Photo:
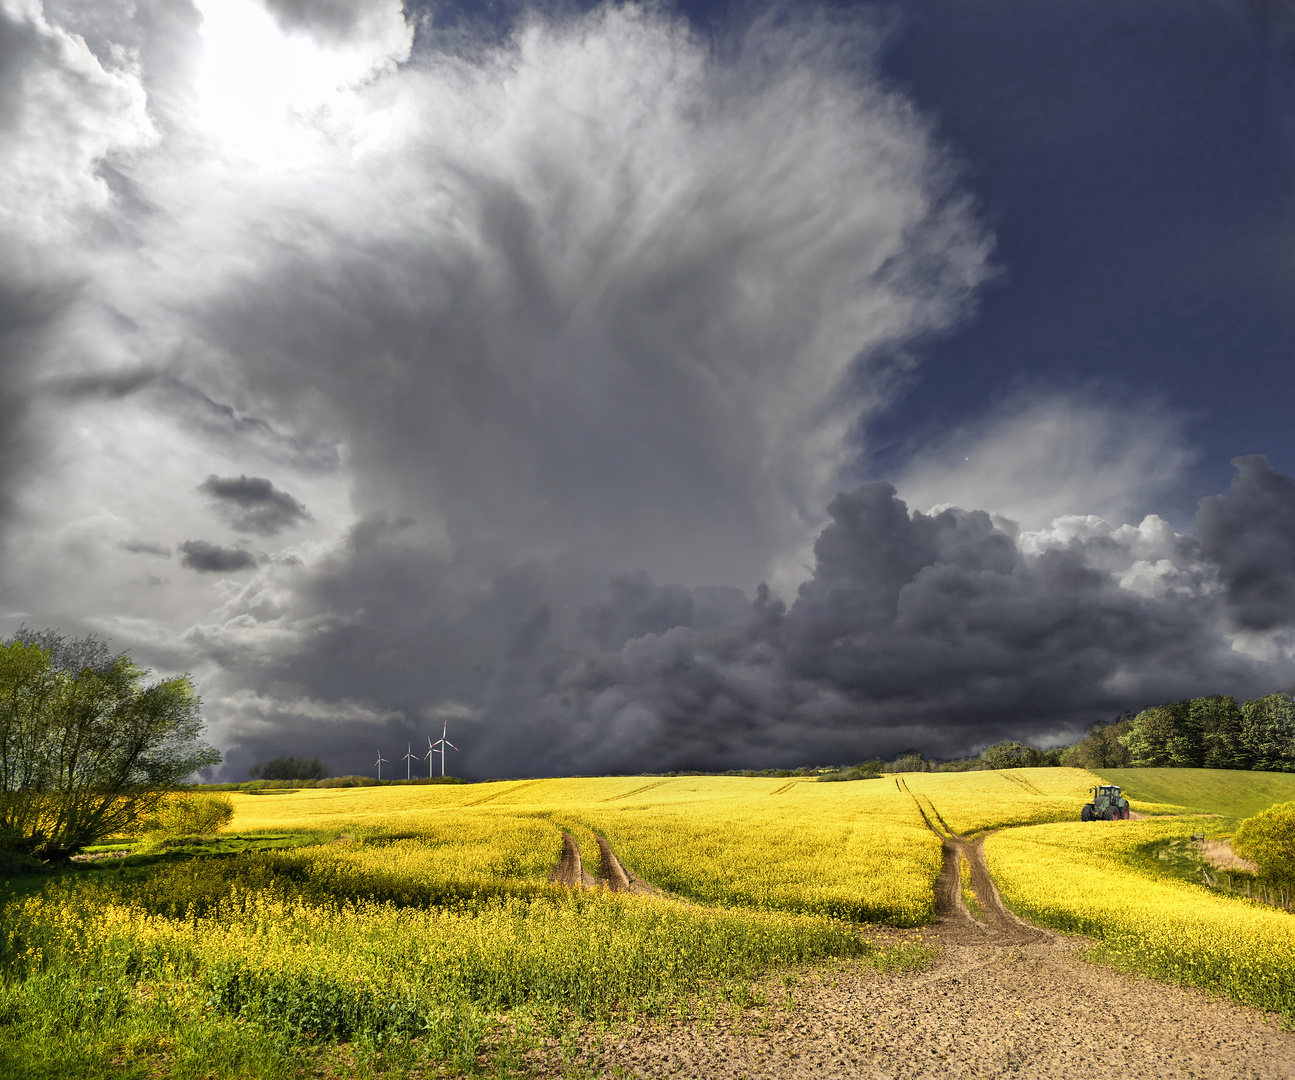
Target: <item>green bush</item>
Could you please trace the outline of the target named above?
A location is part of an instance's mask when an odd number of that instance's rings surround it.
[[[357,787],[377,786],[378,782],[375,778],[367,776],[349,775],[328,778],[316,781],[311,785],[316,788],[334,788]]]
[[[845,770],[823,773],[817,777],[818,782],[838,782],[859,780],[876,779],[880,777],[880,773],[874,769],[858,766]]]
[[[205,793],[199,794],[180,793],[170,796],[158,806],[153,816],[146,823],[146,832],[178,836],[212,835],[231,821],[234,813],[233,803],[228,795],[221,793]]]
[[[1233,838],[1232,848],[1237,855],[1251,860],[1258,865],[1261,877],[1283,885],[1295,885],[1295,801],[1276,805],[1244,821]]]

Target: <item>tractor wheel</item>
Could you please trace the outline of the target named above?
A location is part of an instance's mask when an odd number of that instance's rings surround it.
[[[1081,811],[1081,821],[1088,822],[1094,820],[1095,816],[1094,808],[1092,804],[1085,804]]]
[[[1119,808],[1117,805],[1113,805],[1108,809],[1106,817],[1107,821],[1116,821],[1121,819],[1121,813]]]

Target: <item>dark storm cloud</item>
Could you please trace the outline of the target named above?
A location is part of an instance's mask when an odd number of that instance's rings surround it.
[[[707,588],[689,589],[679,585],[657,586],[646,573],[616,577],[608,586],[608,597],[605,601],[582,609],[579,619],[579,627],[605,651],[618,651],[628,640],[678,627],[705,629],[740,622],[750,606],[742,591],[732,588]]]
[[[168,559],[173,555],[170,547],[157,542],[138,539],[130,539],[119,543],[119,549],[135,554],[145,554]]]
[[[213,467],[264,475],[209,479],[201,488],[239,530],[271,536],[308,519],[299,492],[322,519],[292,561],[190,539],[177,549],[187,573],[115,618],[176,667],[200,671],[212,729],[235,763],[306,751],[349,773],[425,740],[447,715],[469,776],[849,761],[912,746],[954,755],[1001,736],[1059,738],[1117,710],[1196,692],[1266,690],[1291,672],[1271,595],[1283,596],[1281,483],[1249,481],[1204,508],[1200,537],[1177,538],[1165,522],[1119,527],[1066,513],[1118,515],[1133,476],[1180,469],[1177,443],[1125,412],[1150,452],[1062,453],[1076,468],[1008,476],[1022,506],[1047,497],[1047,511],[1013,529],[1009,491],[967,485],[1050,447],[1107,446],[1094,414],[1067,400],[1025,414],[982,466],[965,453],[956,491],[931,483],[920,506],[973,506],[914,514],[886,484],[855,486],[859,439],[912,367],[912,346],[948,331],[968,315],[993,245],[932,126],[878,71],[876,15],[781,6],[715,49],[662,6],[603,6],[584,14],[530,15],[503,37],[413,40],[397,1],[269,0],[274,20],[252,5],[61,2],[0,11],[3,87],[0,207],[0,439],[24,430],[30,372],[47,373],[43,408],[58,447],[23,490],[34,511],[6,537],[5,592],[21,585],[43,609],[112,610],[121,601],[94,560],[100,521],[128,521],[145,536],[209,535],[176,492]]]
[[[258,559],[249,551],[237,548],[226,548],[203,540],[188,540],[179,545],[182,566],[203,573],[225,573],[257,567]]]
[[[238,663],[239,677],[261,687],[297,686],[314,700],[364,700],[387,717],[379,727],[314,727],[339,762],[356,757],[367,733],[395,742],[421,739],[434,702],[450,703],[469,719],[456,720],[468,776],[747,767],[852,761],[911,748],[946,757],[972,753],[998,738],[1069,741],[1091,723],[1128,709],[1204,693],[1260,694],[1291,684],[1290,661],[1260,661],[1232,648],[1228,602],[1215,585],[1220,573],[1195,535],[1177,536],[1156,518],[1135,528],[1024,534],[980,511],[951,508],[929,514],[910,511],[888,483],[872,483],[837,496],[814,547],[815,567],[790,607],[762,587],[751,601],[736,591],[656,584],[644,573],[616,577],[594,603],[572,604],[571,582],[538,564],[502,577],[483,590],[451,562],[433,557],[409,535],[415,526],[370,522],[323,572],[308,572],[292,591],[311,600],[295,614],[310,635],[267,666],[257,653]],[[1271,502],[1244,503],[1227,495],[1238,533],[1273,529]],[[271,590],[248,597],[246,611],[271,611],[270,633],[282,626],[282,610]],[[1247,490],[1257,467],[1239,461],[1238,487]],[[1202,503],[1202,534],[1215,529],[1208,499]]]
[[[831,490],[842,454],[823,426],[842,433],[876,396],[856,397],[850,378],[890,366],[897,343],[964,318],[991,246],[931,133],[898,97],[871,86],[873,23],[863,15],[818,18],[812,11],[759,26],[722,60],[662,10],[610,5],[571,20],[531,19],[489,62],[437,53],[401,69],[401,91],[427,123],[452,125],[443,139],[408,130],[401,155],[359,154],[328,180],[327,216],[305,226],[319,243],[284,242],[278,191],[248,205],[264,222],[259,258],[246,275],[229,276],[196,309],[195,334],[221,355],[235,358],[243,391],[346,445],[357,510],[439,521],[453,542],[482,552],[483,573],[579,546],[591,577],[644,568],[659,579],[748,584],[762,573],[771,553],[803,540]]]
[[[311,516],[303,504],[286,492],[275,488],[269,479],[242,475],[235,477],[220,477],[211,474],[197,489],[214,499],[234,529],[271,537],[286,529],[311,520]]]
[[[1198,523],[1202,553],[1218,565],[1230,612],[1240,626],[1254,631],[1295,625],[1295,479],[1273,470],[1265,456],[1251,455],[1232,460],[1238,472],[1227,492],[1200,500]]]
[[[1249,685],[1255,665],[1229,650],[1213,628],[1211,605],[1196,598],[1147,598],[1122,588],[1103,567],[1117,541],[1072,543],[1027,559],[984,512],[950,509],[934,515],[910,513],[889,484],[875,483],[839,496],[829,508],[833,519],[815,543],[816,569],[790,608],[761,592],[743,623],[700,633],[683,625],[642,635],[615,651],[585,657],[560,674],[542,706],[547,730],[569,730],[571,749],[583,768],[631,769],[646,758],[666,767],[730,767],[781,762],[846,761],[917,745],[943,756],[967,753],[998,737],[1048,738],[1071,735],[1099,717],[1157,700]]]

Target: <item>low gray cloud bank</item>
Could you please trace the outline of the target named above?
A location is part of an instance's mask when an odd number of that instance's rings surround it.
[[[1246,563],[1248,575],[1210,553],[1220,516],[1246,536],[1282,535],[1295,505],[1295,485],[1257,456],[1236,460],[1240,475],[1230,491],[1202,501],[1197,530],[1181,535],[1153,515],[1134,528],[1090,516],[1059,519],[1047,528],[1026,533],[976,510],[910,511],[888,483],[871,483],[838,496],[814,545],[814,570],[788,605],[762,587],[751,600],[734,590],[658,585],[643,573],[613,578],[601,600],[574,610],[562,605],[562,582],[537,567],[497,581],[486,595],[456,594],[453,568],[398,545],[399,527],[376,525],[358,533],[342,557],[293,591],[314,596],[317,606],[296,616],[313,631],[261,674],[263,688],[297,685],[330,700],[352,695],[388,710],[382,727],[370,727],[363,738],[410,739],[430,725],[424,703],[439,698],[460,703],[464,770],[480,775],[752,767],[850,761],[917,747],[930,754],[956,757],[999,739],[1018,738],[1053,744],[1075,738],[1091,723],[1130,708],[1203,693],[1256,694],[1292,685],[1292,638],[1279,630],[1255,639],[1248,597],[1282,589],[1290,568],[1279,559]],[[344,729],[324,725],[338,761],[361,754]]]

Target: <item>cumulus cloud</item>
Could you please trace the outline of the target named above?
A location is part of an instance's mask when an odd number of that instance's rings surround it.
[[[234,529],[266,536],[271,536],[311,518],[305,506],[287,492],[276,489],[269,479],[243,475],[223,478],[212,474],[200,485],[199,490],[215,501]]]
[[[244,682],[310,687],[321,696],[383,702],[397,714],[383,726],[390,740],[418,739],[439,714],[422,702],[453,701],[452,726],[471,716],[462,762],[470,775],[740,767],[853,760],[915,747],[947,757],[969,753],[998,738],[1026,738],[1044,745],[1070,741],[1092,723],[1127,709],[1204,693],[1259,694],[1295,684],[1295,661],[1283,640],[1244,636],[1219,563],[1201,549],[1205,522],[1182,534],[1153,514],[1137,525],[1115,525],[1093,515],[1068,515],[1039,530],[1024,530],[980,510],[946,508],[930,514],[909,509],[889,484],[875,482],[837,496],[814,546],[814,568],[789,605],[761,587],[750,597],[731,590],[656,583],[643,573],[612,579],[597,600],[572,608],[573,588],[550,568],[532,567],[485,592],[470,587],[401,525],[372,522],[317,566],[294,566],[295,584],[273,589],[284,568],[266,569],[223,612],[235,640],[243,640],[249,615],[258,611],[263,645],[240,659],[226,651],[228,669]],[[1250,523],[1262,533],[1281,524],[1271,508],[1255,511]]]
[[[1091,722],[1132,705],[1206,692],[1263,686],[1263,674],[1231,648],[1207,582],[1195,576],[1190,542],[1173,536],[1164,560],[1189,583],[1180,590],[1149,594],[1123,580],[1149,544],[1168,540],[1153,520],[1141,530],[1090,520],[1088,529],[1023,545],[982,511],[910,512],[889,484],[875,483],[838,496],[829,509],[832,520],[815,541],[816,567],[790,607],[760,592],[742,622],[702,633],[682,625],[630,639],[618,650],[583,657],[557,675],[544,703],[547,724],[576,732],[582,767],[626,768],[643,756],[680,768],[701,762],[735,768],[746,762],[847,760],[921,745],[928,753],[965,754],[996,738],[1022,736],[1045,742],[1071,738]]]
[[[240,548],[227,548],[203,540],[189,540],[180,544],[181,565],[201,573],[228,573],[255,567],[258,561],[255,555],[248,551]]]

